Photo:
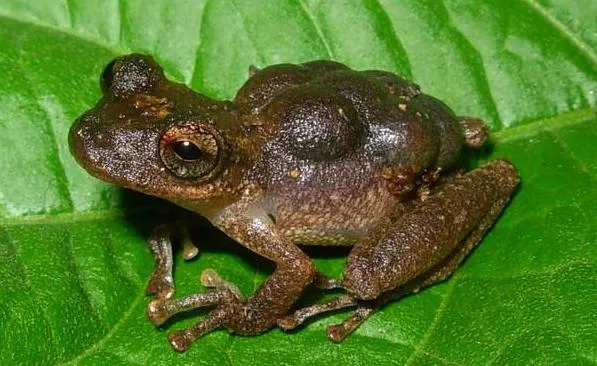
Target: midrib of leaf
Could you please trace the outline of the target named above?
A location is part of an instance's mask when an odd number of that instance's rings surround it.
[[[426,356],[435,359],[439,362],[450,365],[460,365],[456,362],[444,359],[426,350],[426,345],[433,334],[435,328],[441,319],[445,308],[448,306],[452,291],[455,287],[460,277],[464,279],[479,281],[484,281],[488,279],[498,280],[503,279],[518,279],[522,277],[533,277],[549,275],[555,276],[562,271],[568,270],[572,270],[580,266],[590,266],[594,264],[589,261],[570,261],[551,268],[545,271],[534,271],[515,276],[484,276],[456,275],[449,283],[448,288],[444,293],[441,301],[437,308],[435,317],[422,338],[416,346],[400,343],[396,344],[414,349],[409,359],[411,363],[417,360],[417,356]],[[70,360],[62,364],[68,365],[75,364],[92,354],[106,350],[105,345],[120,329],[124,323],[128,320],[141,300],[145,296],[141,291],[128,308],[123,312],[122,316],[116,324],[108,329],[106,334],[96,343],[75,356]],[[75,216],[79,219],[95,219],[111,217],[113,213],[122,213],[117,210],[104,210],[98,212],[74,214],[70,214],[56,215],[60,217],[59,221],[68,221],[68,217]],[[229,363],[233,365],[233,358],[229,352],[231,348],[234,338],[229,335],[230,339],[223,348],[218,347]],[[37,215],[37,217],[27,219],[28,223],[47,223],[47,219],[52,217],[48,215]],[[384,338],[387,342],[396,343],[393,340]],[[502,344],[503,348],[507,348],[509,342]]]
[[[112,209],[97,210],[76,212],[68,212],[52,214],[41,214],[18,216],[13,216],[0,218],[0,227],[4,227],[28,225],[38,225],[53,224],[68,223],[100,220],[124,217],[125,215],[124,210],[112,208]],[[127,211],[126,215],[133,214],[136,212],[141,212],[144,210],[148,210],[148,207],[138,207]]]
[[[507,143],[532,137],[544,131],[553,131],[587,122],[597,116],[597,108],[591,107],[536,120],[523,125],[499,131],[492,136],[499,143]],[[119,209],[110,209],[82,212],[72,212],[56,214],[35,215],[15,217],[0,218],[0,227],[5,226],[29,224],[35,225],[92,220],[111,218],[118,218],[124,216],[124,212]],[[597,64],[597,54],[585,43],[579,39],[535,1],[530,0],[523,1],[536,10],[541,15],[595,65]],[[114,48],[103,43],[101,39],[95,39],[76,33],[71,28],[61,28],[53,27],[43,23],[19,19],[12,16],[0,13],[0,17],[10,19],[40,27],[46,28],[72,36],[98,46],[116,54],[131,52],[123,48]],[[124,312],[123,316],[101,340],[66,363],[67,364],[75,363],[99,350],[103,350],[106,343],[120,328],[124,322],[128,319],[143,296],[141,295],[136,298],[128,309]],[[436,358],[436,356],[426,353],[423,339],[414,352]],[[433,329],[433,323],[425,335],[425,339],[431,336]],[[459,364],[452,361],[437,359],[448,364]],[[444,306],[447,301],[443,298],[440,307]],[[231,356],[227,353],[228,361],[232,363]],[[436,324],[439,315],[433,320]],[[568,266],[576,262],[570,262],[565,265]],[[528,275],[536,275],[539,273],[531,273]]]
[[[564,128],[570,126],[581,124],[597,117],[597,107],[591,107],[589,108],[579,109],[553,116],[544,118],[498,131],[491,136],[496,142],[503,143],[513,142],[514,141],[535,136],[540,132],[550,131]]]
[[[516,226],[528,220],[545,219],[546,215],[554,208],[561,207],[567,207],[565,206],[558,206],[554,205],[552,206],[545,206],[538,210],[526,211],[523,216],[514,218],[512,218],[508,221],[501,224],[501,227],[505,229],[511,229]],[[569,206],[578,208],[580,203],[585,203],[594,201],[594,197],[587,195],[583,199],[579,199],[572,203],[571,202]],[[595,177],[587,173],[587,175],[591,180],[595,180]]]

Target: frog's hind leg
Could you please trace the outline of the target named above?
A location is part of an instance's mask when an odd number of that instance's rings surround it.
[[[299,309],[292,314],[278,319],[277,323],[280,328],[287,331],[294,329],[309,319],[317,315],[347,308],[359,306],[358,300],[350,295],[343,295],[332,300],[326,303],[313,305]]]
[[[340,342],[356,329],[371,315],[389,301],[417,292],[421,289],[430,286],[443,280],[449,277],[466,257],[479,241],[483,235],[487,227],[492,223],[494,216],[488,215],[475,231],[465,240],[464,245],[438,265],[414,280],[406,284],[395,289],[382,294],[373,304],[360,305],[351,316],[341,323],[329,326],[327,329],[327,334],[330,339],[335,342]],[[357,300],[351,297],[356,304]]]
[[[344,286],[350,297],[339,302],[358,307],[354,314],[343,323],[328,327],[328,336],[334,341],[340,341],[353,331],[377,309],[389,301],[413,292],[447,278],[472,250],[492,224],[508,201],[518,182],[518,174],[508,162],[494,161],[480,168],[452,180],[398,219],[383,223],[374,233],[354,247],[348,259],[344,274]],[[301,322],[306,320],[305,314],[313,315],[337,308],[332,305],[318,305],[303,313],[299,311],[290,316]]]
[[[376,300],[379,295],[404,285],[432,270],[460,250],[465,254],[469,252],[492,224],[510,198],[519,181],[517,172],[510,163],[500,160],[496,160],[461,176],[457,177],[438,187],[423,201],[417,202],[414,207],[392,222],[381,228],[381,236],[372,249],[370,242],[365,250],[360,250],[358,244],[350,254],[344,273],[344,285],[348,291],[363,300]]]

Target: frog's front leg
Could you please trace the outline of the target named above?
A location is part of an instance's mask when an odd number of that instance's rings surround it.
[[[147,295],[153,295],[159,298],[170,298],[173,294],[175,288],[172,273],[173,262],[172,239],[176,237],[180,239],[183,249],[183,257],[187,260],[194,258],[198,252],[197,248],[192,243],[188,229],[185,223],[181,222],[177,222],[172,224],[163,224],[156,227],[153,231],[148,240],[148,246],[155,261],[155,266],[146,291]]]
[[[204,306],[215,306],[214,310],[207,315],[205,319],[190,328],[170,334],[169,338],[172,345],[177,351],[185,351],[193,341],[215,328],[223,326],[236,333],[248,335],[258,334],[272,327],[281,316],[285,314],[302,292],[315,278],[315,270],[311,261],[298,247],[278,234],[274,225],[266,213],[257,208],[248,209],[239,204],[238,207],[231,207],[212,222],[231,237],[252,251],[275,262],[277,267],[274,272],[260,287],[253,296],[245,300],[238,291],[235,286],[219,278],[213,271],[202,274],[202,282],[213,289],[205,293],[193,295],[180,299],[156,299],[150,304],[148,314],[154,324],[159,325],[177,313]]]
[[[346,322],[328,327],[328,336],[335,341],[341,341],[380,306],[392,299],[445,279],[452,273],[488,230],[510,198],[519,181],[518,174],[512,165],[498,159],[452,180],[436,189],[423,201],[416,202],[410,210],[396,219],[384,221],[352,249],[345,268],[343,286],[349,293],[327,304],[316,305],[299,310],[292,315],[279,319],[279,326],[284,329],[292,329],[316,314],[348,307],[358,306],[357,311]]]

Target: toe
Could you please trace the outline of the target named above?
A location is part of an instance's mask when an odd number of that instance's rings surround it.
[[[155,299],[150,302],[147,308],[147,313],[148,317],[152,323],[156,326],[160,326],[168,319],[168,315],[165,308],[165,301],[162,299]]]
[[[174,350],[178,352],[185,352],[189,347],[191,343],[187,337],[186,336],[186,332],[184,331],[177,331],[172,333],[168,336],[168,338],[170,343]]]
[[[281,318],[277,320],[278,327],[285,331],[287,331],[295,329],[298,325],[298,324],[294,316],[287,316]]]

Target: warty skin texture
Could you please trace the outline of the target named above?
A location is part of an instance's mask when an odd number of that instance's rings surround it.
[[[253,295],[246,300],[234,286],[210,271],[201,278],[212,291],[173,300],[171,236],[179,236],[185,244],[185,258],[196,255],[183,226],[158,228],[148,242],[157,263],[147,293],[156,297],[148,306],[149,319],[157,326],[179,312],[202,306],[216,307],[205,319],[192,328],[169,335],[174,349],[184,351],[198,337],[220,326],[241,334],[258,334],[276,325],[289,330],[315,314],[339,307],[358,306],[354,317],[327,332],[333,340],[340,340],[356,328],[370,313],[389,299],[446,278],[478,242],[510,198],[518,182],[517,172],[508,162],[496,161],[465,175],[460,168],[464,149],[481,147],[487,136],[486,126],[478,119],[457,117],[443,102],[420,92],[418,86],[386,71],[355,71],[333,61],[272,65],[261,70],[251,69],[251,76],[232,101],[217,101],[194,92],[185,86],[168,81],[151,57],[134,54],[118,58],[107,67],[102,79],[104,98],[74,123],[68,136],[73,155],[87,171],[98,178],[171,201],[201,215],[240,244],[276,263],[276,270]],[[342,279],[331,280],[321,277],[298,245],[354,245]],[[314,305],[290,315],[285,314],[308,285],[315,281],[319,287],[342,287],[348,293],[334,304]]]

